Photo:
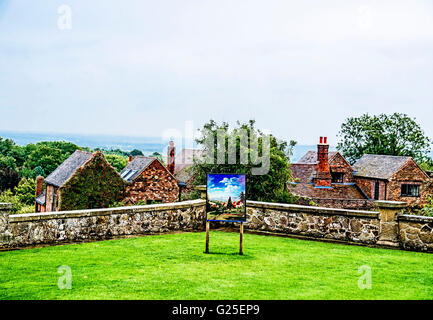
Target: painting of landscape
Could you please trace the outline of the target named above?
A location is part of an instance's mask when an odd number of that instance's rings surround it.
[[[246,221],[246,176],[241,174],[208,174],[207,179],[207,221]]]

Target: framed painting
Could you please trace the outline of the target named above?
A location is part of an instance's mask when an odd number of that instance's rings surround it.
[[[206,205],[207,217],[207,221],[239,222],[246,222],[246,175],[242,174],[207,174],[207,200]]]

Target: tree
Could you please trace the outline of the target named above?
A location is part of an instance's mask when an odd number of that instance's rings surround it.
[[[200,131],[201,135],[196,141],[200,147],[204,150],[207,157],[214,160],[212,164],[199,158],[194,160],[193,170],[196,174],[195,185],[201,185],[206,184],[206,178],[208,173],[246,174],[247,178],[247,194],[249,200],[291,203],[297,203],[297,198],[288,191],[287,184],[291,179],[290,163],[289,158],[296,143],[293,141],[287,142],[276,138],[272,135],[266,135],[255,128],[255,121],[251,120],[247,123],[243,123],[237,122],[237,126],[233,130],[229,130],[229,125],[224,122],[220,125],[211,119]],[[270,156],[269,170],[267,174],[259,175],[253,174],[253,168],[257,166],[250,161],[246,164],[241,164],[240,159],[242,154],[251,160],[253,156],[251,149],[242,145],[237,137],[241,131],[247,132],[252,141],[258,141],[258,149],[262,151],[262,144],[265,138],[269,138],[270,144]],[[218,164],[217,157],[217,152],[211,155],[211,150],[218,150],[217,136],[217,132],[225,132],[225,137],[224,141],[227,146],[230,142],[236,144],[231,146],[236,148],[236,160],[235,164],[228,164],[229,153],[228,155],[229,146],[225,149],[225,164]],[[214,145],[209,145],[209,140],[210,142],[213,135]]]
[[[28,144],[25,148],[26,159],[20,171],[24,177],[36,178],[35,174],[43,172],[45,176],[50,174],[74,152],[82,149],[73,143],[62,141],[50,141],[48,142],[40,142],[36,144]]]
[[[244,192],[241,192],[240,197],[241,202],[245,204],[246,199],[245,194]]]
[[[34,204],[35,200],[35,194],[36,190],[35,180],[26,178],[23,178],[19,183],[17,187],[15,187],[14,192],[15,190],[15,194],[18,198],[23,204],[30,205]]]
[[[232,202],[232,198],[230,196],[227,203],[227,209],[233,209],[234,207]]]
[[[29,154],[25,163],[24,162],[24,167],[32,171],[37,167],[41,167],[46,174],[48,175],[54,171],[69,155],[67,154],[63,154],[61,149],[56,148],[43,144],[38,144],[33,148],[30,149],[32,150]]]
[[[417,162],[422,162],[428,159],[428,153],[430,152],[431,142],[417,122],[405,114],[397,113],[390,115],[383,114],[370,116],[369,114],[365,114],[360,117],[353,117],[349,118],[341,125],[341,129],[339,133],[340,140],[337,147],[351,164],[354,163],[365,154],[373,154],[403,156],[412,156]]]
[[[161,154],[157,152],[153,152],[150,156],[151,157],[156,158],[163,164],[165,164],[162,154]]]
[[[144,156],[143,152],[137,149],[135,149],[131,151],[130,154],[130,155],[134,157],[137,156]]]
[[[109,163],[119,172],[125,168],[128,163],[128,158],[127,158],[123,156],[113,154],[109,154],[104,156],[106,157],[106,158]]]
[[[0,166],[0,191],[7,190],[11,190],[17,186],[20,180],[20,176],[18,172],[5,166]]]

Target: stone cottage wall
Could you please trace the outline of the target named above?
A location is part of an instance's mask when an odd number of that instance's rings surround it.
[[[83,210],[64,212],[37,213],[33,214],[8,215],[8,207],[0,208],[0,246],[9,248],[42,244],[53,244],[65,242],[108,239],[119,236],[160,233],[179,230],[203,230],[205,218],[205,200],[193,200],[178,203],[104,209]]]
[[[335,209],[306,206],[247,201],[247,208],[248,218],[247,229],[252,230],[264,231],[299,235],[314,238],[320,238],[369,244],[375,244],[379,238],[379,221],[378,212]]]

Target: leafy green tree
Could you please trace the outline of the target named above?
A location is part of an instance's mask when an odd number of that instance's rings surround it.
[[[22,166],[24,162],[26,157],[25,150],[23,147],[16,145],[14,141],[10,139],[4,139],[0,136],[0,156],[1,156],[14,159],[15,164],[13,168],[9,166],[10,169],[12,169],[16,170],[16,168]]]
[[[32,173],[36,166],[42,168],[44,172],[48,175],[54,171],[69,155],[63,154],[61,149],[56,148],[43,144],[37,144],[32,150],[29,154],[25,163],[24,162],[24,167],[29,169]]]
[[[341,125],[341,129],[339,133],[340,140],[337,147],[349,161],[352,164],[365,154],[374,154],[404,156],[412,156],[417,162],[422,162],[428,159],[428,153],[430,152],[431,142],[417,122],[405,114],[395,113],[391,115],[381,114],[377,116],[373,115],[365,114],[359,117],[350,117]]]
[[[106,158],[109,163],[119,172],[125,168],[128,163],[128,158],[120,155],[110,154],[104,156],[106,157]]]
[[[16,195],[22,204],[30,205],[34,204],[35,200],[35,193],[36,189],[35,180],[26,178],[23,178],[19,183],[17,187],[16,186],[14,190]]]
[[[215,163],[208,163],[211,161],[203,161],[195,159],[193,169],[196,174],[195,185],[205,184],[207,175],[209,173],[246,174],[247,178],[247,188],[246,192],[249,200],[290,203],[297,203],[297,198],[288,191],[287,184],[292,179],[289,158],[296,143],[293,141],[287,142],[276,138],[272,135],[268,135],[270,142],[270,162],[269,173],[262,175],[254,175],[252,171],[255,166],[250,160],[247,164],[241,164],[240,159],[242,154],[252,160],[251,149],[242,145],[239,140],[233,138],[238,136],[241,131],[248,132],[248,135],[258,142],[258,148],[262,151],[262,144],[263,140],[266,135],[259,130],[255,128],[255,121],[251,120],[247,123],[242,123],[238,122],[236,127],[230,130],[228,123],[224,122],[220,125],[211,119],[200,131],[202,136],[195,140],[206,154]],[[228,145],[230,141],[236,145],[231,146],[237,148],[235,164],[229,164],[228,159],[228,152],[230,145],[226,148],[224,164],[218,164],[217,160],[218,156],[216,150],[218,150],[217,132],[225,132],[225,144]],[[212,141],[213,136],[214,145],[209,145],[208,141]],[[215,150],[213,155],[210,150]]]
[[[80,150],[82,149],[73,143],[62,141],[50,141],[48,142],[40,142],[36,144],[28,144],[25,148],[26,159],[20,171],[24,177],[34,178],[41,173],[45,176],[51,173],[76,150]]]
[[[5,166],[0,166],[0,191],[5,190],[11,190],[17,186],[20,180],[20,176],[18,172]]]
[[[157,152],[153,152],[150,156],[151,157],[156,158],[163,164],[165,164],[165,162],[163,158],[162,154],[161,154]]]
[[[44,177],[46,176],[45,172],[42,167],[39,166],[34,169],[32,174],[32,178],[35,179],[39,176],[43,176]]]
[[[135,149],[131,151],[130,154],[131,155],[134,157],[137,156],[144,156],[143,152],[141,150]]]

